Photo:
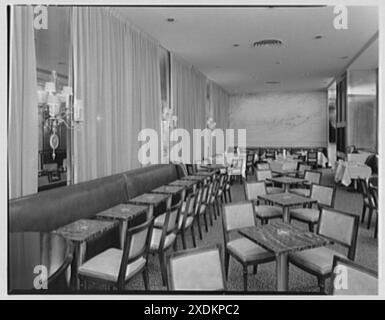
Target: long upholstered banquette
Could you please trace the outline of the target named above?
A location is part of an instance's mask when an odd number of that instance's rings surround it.
[[[83,218],[93,218],[98,213],[120,203],[123,203],[136,196],[149,191],[162,185],[168,184],[184,175],[182,168],[178,165],[171,164],[167,165],[160,164],[141,168],[93,180],[64,187],[49,190],[18,198],[9,201],[9,231],[14,232],[37,231],[52,231],[62,226]],[[87,253],[87,256],[95,254],[94,250],[99,251],[112,243],[118,243],[118,234],[116,229],[113,233],[107,234],[93,243]]]

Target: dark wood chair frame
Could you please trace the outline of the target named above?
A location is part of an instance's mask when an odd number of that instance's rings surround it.
[[[375,271],[358,264],[348,259],[343,258],[336,255],[333,258],[333,264],[331,277],[330,286],[330,292],[332,296],[334,293],[334,283],[336,276],[336,275],[334,271],[336,266],[339,264],[345,265],[355,269],[361,272],[365,273],[378,279],[378,273]]]
[[[327,188],[332,189],[333,189],[332,193],[332,197],[330,205],[322,204],[320,203],[316,203],[317,208],[318,206],[319,214],[321,214],[322,207],[323,208],[329,209],[333,209],[334,207],[336,195],[336,187],[334,186],[329,186],[317,184],[312,183],[310,187],[310,198],[312,198],[313,186],[316,185]],[[292,219],[295,220],[308,224],[309,231],[314,232],[314,227],[319,223],[317,222],[310,222],[304,219],[303,219],[296,217],[292,217],[290,214],[290,223]],[[312,205],[313,204],[309,205],[312,206]]]
[[[226,222],[226,215],[224,214],[224,210],[225,206],[235,206],[241,204],[239,203],[222,204],[222,212],[223,210],[222,219],[223,235],[224,243],[225,263],[226,281],[228,278],[230,260],[230,256],[232,257],[242,265],[243,269],[243,283],[244,291],[248,290],[247,286],[248,280],[248,266],[253,265],[253,274],[256,275],[257,273],[257,268],[259,264],[267,263],[275,260],[274,256],[263,259],[246,262],[242,261],[239,257],[235,255],[227,249],[227,243],[229,242],[229,238],[228,234],[236,230],[226,231],[227,220]],[[252,206],[253,211],[253,215],[255,226],[257,226],[256,215],[254,205],[251,201],[244,201],[246,202],[250,202]]]
[[[331,210],[337,213],[346,215],[351,217],[354,219],[352,237],[351,236],[350,246],[335,239],[322,235],[319,231],[322,220],[322,214],[323,210],[321,210],[320,218],[317,227],[317,231],[316,233],[328,239],[333,243],[336,243],[341,245],[344,247],[348,248],[348,253],[347,257],[354,262],[357,243],[359,223],[359,218],[357,215],[338,210],[333,209],[329,208],[324,208],[327,210]],[[320,289],[320,293],[325,294],[325,285],[326,279],[330,277],[334,269],[329,273],[322,275],[292,260],[289,255],[289,265],[292,264],[310,274],[316,276],[318,281],[318,285]]]
[[[364,222],[367,209],[369,209],[367,225],[367,229],[369,229],[371,224],[373,213],[376,209],[376,205],[374,201],[372,192],[373,188],[372,187],[371,189],[366,180],[362,178],[358,178],[357,180],[361,189],[361,190],[363,197],[363,207],[361,216],[361,220],[362,224]]]
[[[152,218],[140,225],[127,229],[125,242],[117,282],[114,282],[94,277],[86,276],[82,275],[78,275],[80,282],[82,288],[87,287],[87,281],[90,280],[94,282],[101,283],[108,286],[111,290],[115,288],[119,290],[124,290],[125,286],[134,276],[140,272],[142,272],[142,274],[145,290],[149,290],[148,272],[147,267],[149,247],[151,239],[153,227],[153,223],[154,219]],[[129,258],[129,252],[131,244],[132,239],[134,235],[141,232],[146,229],[149,229],[146,240],[146,245],[137,253],[133,257]],[[141,257],[141,256],[145,257],[146,263],[143,268],[137,270],[130,278],[126,280],[125,277],[128,263],[129,264]]]

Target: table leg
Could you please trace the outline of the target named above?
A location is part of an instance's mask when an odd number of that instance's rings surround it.
[[[288,253],[282,253],[277,256],[276,261],[276,265],[277,287],[277,291],[281,292],[286,291],[288,291]]]
[[[79,280],[78,277],[78,268],[83,264],[85,256],[86,250],[86,242],[83,242],[79,243],[75,243],[74,258],[72,262],[71,269],[71,286],[75,289],[79,290],[80,286]]]
[[[153,217],[154,205],[150,205],[149,208],[147,218],[147,220],[151,219]]]
[[[288,193],[289,191],[289,184],[284,184],[284,189],[285,193]]]
[[[283,222],[288,223],[290,222],[289,219],[290,221],[289,217],[290,219],[289,212],[289,207],[285,206],[284,208],[283,206]]]
[[[119,225],[120,227],[120,246],[122,250],[123,250],[126,237],[127,225],[127,220],[122,220]]]

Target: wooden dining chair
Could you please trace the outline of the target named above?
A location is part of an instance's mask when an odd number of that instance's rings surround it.
[[[300,178],[304,178],[305,172],[307,170],[312,170],[312,167],[309,165],[303,162],[298,162],[297,172],[295,176],[295,177]]]
[[[182,201],[172,207],[166,211],[163,225],[161,229],[157,228],[153,228],[153,232],[151,238],[149,252],[158,255],[163,284],[165,287],[167,284],[166,259],[166,252],[173,248],[177,250],[177,244],[176,240],[178,231],[178,225],[182,203]]]
[[[256,180],[259,181],[264,181],[266,184],[266,189],[268,194],[284,193],[283,192],[285,191],[283,189],[278,187],[274,187],[273,183],[267,180],[272,178],[272,170],[268,169],[270,170],[256,170]]]
[[[200,225],[200,217],[202,217],[205,224],[205,231],[208,232],[207,212],[207,200],[209,193],[209,189],[210,185],[209,184],[205,184],[207,185],[202,186],[202,194],[200,203],[198,211],[199,213],[198,212],[199,219],[198,217],[198,222]],[[199,226],[199,229],[201,229],[201,226]]]
[[[303,179],[307,180],[302,184],[303,188],[291,188],[289,192],[294,193],[303,196],[309,197],[310,195],[310,189],[312,184],[314,184],[318,185],[321,183],[322,173],[318,171],[306,170],[305,170]]]
[[[145,290],[149,289],[147,265],[149,244],[152,235],[153,219],[152,218],[140,225],[127,230],[125,242],[123,250],[115,248],[108,249],[87,261],[79,267],[78,274],[81,288],[87,288],[89,281],[100,283],[108,286],[109,289],[117,288],[119,290],[124,290],[126,283],[141,271],[142,274]]]
[[[334,206],[336,191],[336,186],[327,186],[315,184],[312,184],[310,191],[310,198],[318,201],[315,205],[316,208],[311,207],[309,208],[294,208],[290,210],[290,220],[296,220],[305,223],[307,223],[309,227],[309,231],[314,232],[314,226],[318,223],[319,219],[320,212],[323,207],[333,208]]]
[[[270,164],[267,162],[258,162],[260,163],[256,163],[256,169],[259,170],[270,170]]]
[[[374,201],[373,196],[369,187],[368,184],[367,180],[362,178],[358,178],[357,181],[361,191],[363,199],[363,205],[361,217],[361,222],[364,222],[366,213],[368,210],[368,214],[367,229],[369,229],[371,224],[373,213],[376,209],[376,207]]]
[[[332,241],[333,243],[338,244],[348,249],[347,255],[327,247],[319,247],[296,252],[289,254],[289,262],[299,268],[313,275],[317,276],[319,288],[321,293],[325,293],[325,280],[331,276],[333,268],[333,258],[335,255],[353,260],[355,259],[356,246],[358,233],[359,219],[357,215],[328,208],[322,208],[317,229],[317,234],[322,236]]]
[[[330,291],[332,295],[358,295],[362,296],[371,295],[378,295],[378,273],[372,270],[347,259],[338,256],[334,256],[333,263],[333,271],[330,283]],[[339,282],[339,276],[341,280]]]
[[[226,284],[222,259],[221,246],[217,244],[210,246],[176,252],[171,255],[168,262],[168,266],[167,270],[168,274],[168,290],[177,291],[226,291]]]
[[[261,205],[258,196],[266,195],[267,193],[266,188],[265,181],[249,181],[245,183],[244,188],[245,196],[246,200],[253,202],[256,215],[257,218],[260,219],[262,224],[267,224],[269,220],[273,219],[282,218],[283,216],[283,212],[282,208],[276,206],[268,205]]]
[[[234,203],[224,204],[222,209],[223,213],[222,218],[225,258],[225,265],[226,279],[228,279],[230,257],[232,257],[242,265],[243,269],[243,279],[244,291],[247,291],[248,266],[253,265],[254,267],[254,274],[256,274],[258,264],[270,262],[275,260],[274,254],[264,249],[252,241],[244,237],[240,236],[237,232],[239,229],[247,227],[255,227],[256,223],[255,212],[253,203],[249,201]],[[233,237],[235,232],[238,237]]]
[[[375,186],[371,185],[369,185],[369,190],[371,197],[372,203],[374,208],[374,212],[376,215],[375,229],[374,234],[374,238],[377,238],[378,230],[379,217],[378,204],[378,187],[376,188]]]
[[[309,165],[314,169],[316,169],[318,165],[318,152],[316,151],[308,151],[307,154],[307,160],[306,160],[308,165]]]

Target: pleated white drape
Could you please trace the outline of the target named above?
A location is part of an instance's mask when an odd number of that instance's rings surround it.
[[[84,100],[84,124],[75,132],[74,151],[75,182],[85,181],[139,167],[138,152],[139,147],[138,136],[139,131],[145,128],[150,128],[156,130],[160,137],[160,110],[161,106],[158,49],[158,44],[122,20],[113,10],[91,7],[75,7],[73,13],[73,35],[75,92],[76,99]]]
[[[223,89],[219,86],[213,82],[210,82],[210,114],[214,119],[216,123],[216,127],[224,130],[228,128],[229,122],[228,123],[229,115],[229,94]]]
[[[193,129],[204,129],[206,126],[206,108],[207,78],[200,72],[177,56],[173,55],[171,57],[171,80],[172,106],[177,117],[177,127],[187,130],[190,135],[190,158],[193,159]]]
[[[37,88],[36,63],[33,18],[33,9],[29,6],[13,6],[13,11],[11,31],[11,69],[9,117],[8,140],[9,188],[10,198],[13,198],[37,192],[38,178],[38,121]]]

